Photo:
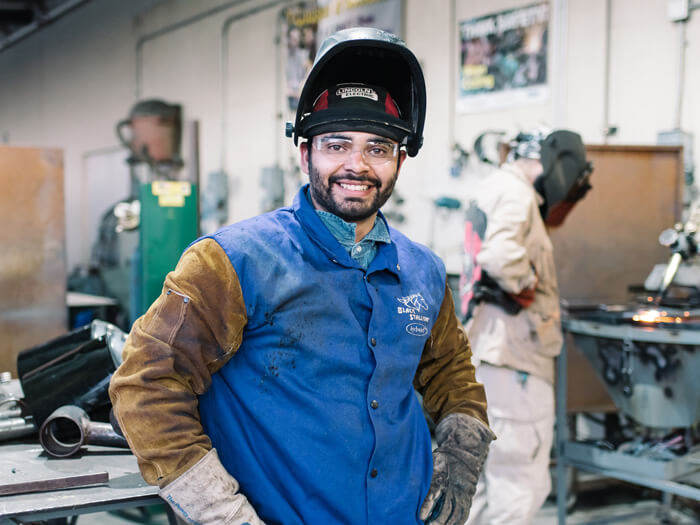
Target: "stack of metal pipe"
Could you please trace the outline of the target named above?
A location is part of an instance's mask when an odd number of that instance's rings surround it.
[[[11,372],[0,372],[0,441],[7,441],[28,435],[36,432],[37,428],[32,415],[24,415],[23,398],[22,388],[18,379],[12,379]]]

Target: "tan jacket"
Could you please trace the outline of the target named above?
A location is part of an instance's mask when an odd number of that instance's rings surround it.
[[[552,246],[539,211],[537,194],[533,186],[514,164],[506,164],[486,177],[480,184],[476,194],[477,205],[486,214],[486,229],[481,248],[476,258],[479,265],[507,292],[516,294],[535,285],[535,299],[533,305],[512,316],[496,305],[482,302],[476,307],[467,327],[474,354],[478,360],[527,372],[554,383],[554,358],[561,351],[562,339],[560,324],[559,297]]]
[[[195,244],[186,251],[175,270],[167,276],[162,293],[144,316],[137,320],[129,336],[123,352],[124,361],[111,380],[110,393],[117,419],[138,461],[145,481],[164,487],[199,461],[212,447],[200,424],[197,398],[209,388],[212,375],[225,365],[240,346],[247,321],[245,304],[238,277],[223,249],[213,240],[205,239]],[[437,421],[451,413],[466,413],[488,424],[484,388],[476,382],[468,340],[455,314],[451,293],[446,289],[445,297],[415,374],[414,387],[423,395],[425,410]],[[186,300],[172,301],[173,294]]]

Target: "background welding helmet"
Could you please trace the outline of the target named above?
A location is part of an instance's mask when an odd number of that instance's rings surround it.
[[[374,28],[352,28],[337,32],[324,40],[320,47],[301,93],[294,124],[288,122],[286,133],[298,145],[298,138],[307,138],[328,131],[331,126],[333,131],[367,131],[379,133],[397,140],[404,145],[409,156],[415,156],[421,147],[426,107],[425,83],[422,71],[417,59],[401,39],[390,33]],[[344,85],[368,85],[376,91],[377,87],[389,94],[392,106],[391,111],[371,111],[369,106],[365,105],[357,112],[354,107],[342,112],[318,105],[320,96],[331,90],[330,97],[336,96],[337,86]]]
[[[592,164],[586,160],[585,148],[579,134],[566,130],[558,130],[548,133],[542,130],[529,133],[519,133],[510,145],[509,160],[524,158],[538,159],[542,164],[543,172],[534,182],[534,186],[543,199],[540,209],[540,213],[548,226],[559,226],[574,206],[592,187],[589,181],[592,170]]]

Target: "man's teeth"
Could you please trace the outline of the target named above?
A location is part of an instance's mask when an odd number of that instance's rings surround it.
[[[348,184],[340,183],[340,186],[345,189],[353,191],[364,191],[368,189],[369,187],[368,185],[350,184]]]

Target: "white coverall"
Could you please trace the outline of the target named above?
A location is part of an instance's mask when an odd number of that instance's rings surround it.
[[[475,262],[495,280],[504,291],[515,295],[526,289],[535,287],[534,302],[514,315],[508,314],[498,305],[482,302],[475,307],[467,328],[477,368],[477,379],[484,384],[488,403],[488,417],[497,438],[492,444],[472,504],[468,525],[529,524],[549,493],[551,482],[548,468],[554,428],[554,357],[560,353],[562,343],[558,291],[551,243],[539,211],[539,197],[532,184],[515,164],[506,164],[483,179],[476,193],[476,204],[486,215],[486,228]]]

